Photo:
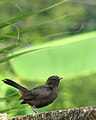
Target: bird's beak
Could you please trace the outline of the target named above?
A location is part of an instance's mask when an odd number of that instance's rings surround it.
[[[59,80],[63,79],[64,78],[59,78]]]

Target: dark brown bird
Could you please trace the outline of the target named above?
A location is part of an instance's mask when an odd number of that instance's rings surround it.
[[[40,108],[48,105],[52,103],[57,97],[59,90],[58,88],[59,82],[62,78],[61,78],[57,76],[52,76],[48,78],[45,84],[46,85],[42,85],[34,88],[30,90],[29,90],[26,88],[13,81],[9,79],[6,79],[2,80],[3,82],[16,88],[19,89],[20,92],[22,96],[21,95],[20,100],[24,100],[20,103],[23,104],[29,104],[32,108],[32,110],[36,113],[38,112],[34,109],[36,108]]]

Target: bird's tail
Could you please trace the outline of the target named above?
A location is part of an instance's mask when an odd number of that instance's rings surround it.
[[[5,79],[1,81],[3,81],[3,82],[18,89],[22,92],[24,92],[28,91],[28,89],[24,87],[13,81],[9,79]]]

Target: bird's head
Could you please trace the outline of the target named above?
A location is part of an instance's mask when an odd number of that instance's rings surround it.
[[[58,86],[59,84],[59,82],[62,78],[63,80],[63,78],[56,76],[51,76],[47,79],[46,84],[47,85]]]

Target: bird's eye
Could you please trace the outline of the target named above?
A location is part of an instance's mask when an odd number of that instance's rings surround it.
[[[53,80],[58,80],[58,78],[53,78]]]

